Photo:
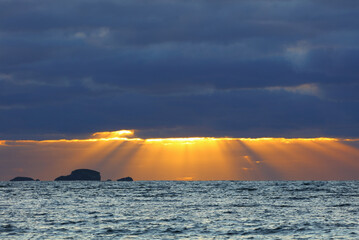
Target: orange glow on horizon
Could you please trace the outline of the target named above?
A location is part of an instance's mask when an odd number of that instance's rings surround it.
[[[221,137],[193,137],[171,138],[149,138],[147,139],[131,137],[134,136],[135,132],[134,130],[119,130],[117,131],[96,132],[91,135],[94,138],[82,139],[64,139],[42,140],[0,140],[0,145],[6,145],[6,143],[61,143],[84,142],[89,142],[112,141],[140,141],[148,143],[159,142],[166,143],[170,143],[189,144],[195,142],[225,141],[261,141],[259,142],[268,141],[273,141],[285,143],[289,143],[297,141],[355,141],[359,141],[359,139],[327,138],[329,137],[303,138],[273,138],[269,137],[253,138],[243,138]]]
[[[78,168],[90,168],[100,170],[105,178],[117,178],[127,176],[131,176],[138,180],[266,180],[359,179],[359,146],[355,146],[359,139],[321,138],[240,138],[221,137],[223,138],[207,137],[170,138],[135,138],[135,130],[121,130],[112,132],[99,132],[92,134],[92,138],[84,139],[30,140],[0,140],[0,168],[11,167],[4,173],[14,175],[20,169],[28,169],[29,175],[37,174],[37,178],[50,180],[62,174],[67,174],[72,170]],[[12,156],[8,159],[19,159],[18,162],[7,160],[7,156]]]

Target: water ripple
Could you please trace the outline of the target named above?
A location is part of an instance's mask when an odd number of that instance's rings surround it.
[[[217,181],[207,182],[144,182],[129,183],[103,182],[0,182],[0,239],[111,239],[116,238],[161,239],[193,238],[210,239],[234,239],[238,238],[253,239],[263,238],[280,239],[311,239],[320,236],[324,239],[358,239],[359,229],[357,216],[359,212],[359,181],[339,182],[317,182],[313,181],[301,182],[290,181],[270,182]]]

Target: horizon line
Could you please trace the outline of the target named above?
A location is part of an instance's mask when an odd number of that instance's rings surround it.
[[[40,140],[26,139],[12,140],[0,139],[0,145],[7,145],[7,143],[59,143],[82,142],[89,142],[112,141],[124,141],[143,142],[147,143],[160,142],[172,142],[185,143],[205,141],[261,141],[269,141],[274,140],[282,142],[303,141],[344,141],[348,142],[355,141],[359,141],[359,138],[347,138],[325,137],[321,136],[321,137],[263,137],[252,138],[248,137],[245,138],[241,137],[230,137],[226,136],[222,137],[203,137],[201,136],[183,137],[147,138],[131,137],[135,135],[135,130],[120,130],[116,131],[97,132],[93,133],[90,138],[78,138],[68,139],[64,138],[56,139],[50,139]]]

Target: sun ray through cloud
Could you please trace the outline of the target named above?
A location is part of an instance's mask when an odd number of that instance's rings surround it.
[[[100,170],[109,178],[118,178],[129,174],[140,180],[279,180],[312,179],[358,179],[359,162],[359,149],[346,143],[359,143],[358,139],[318,138],[235,138],[225,137],[221,138],[209,137],[165,138],[136,138],[134,130],[120,130],[112,132],[99,132],[92,134],[90,138],[79,139],[27,140],[1,140],[0,155],[4,158],[14,155],[18,158],[29,159],[24,166],[8,163],[8,174],[15,174],[16,169],[25,168],[29,171],[33,171],[41,177],[48,179],[55,177],[55,173],[65,173],[74,168],[94,168]],[[47,174],[42,174],[35,168],[41,165],[47,169]],[[24,160],[19,162],[24,164]]]

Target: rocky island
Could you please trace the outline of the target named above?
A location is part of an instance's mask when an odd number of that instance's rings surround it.
[[[65,176],[61,176],[55,179],[55,181],[101,181],[101,177],[100,172],[94,170],[86,169],[79,169],[72,171],[70,175]]]
[[[121,178],[116,181],[135,181],[130,177],[124,177],[126,178]]]
[[[77,169],[73,171],[72,171],[70,175],[62,176],[57,177],[54,181],[101,181],[101,176],[100,172],[94,170],[88,169]],[[9,181],[40,181],[39,179],[35,179],[28,177],[17,176]],[[116,180],[116,181],[125,182],[130,182],[134,181],[133,178],[128,176],[128,177],[121,178]],[[106,180],[111,182],[111,179]]]
[[[36,181],[32,178],[28,177],[16,177],[10,180],[11,181]]]

